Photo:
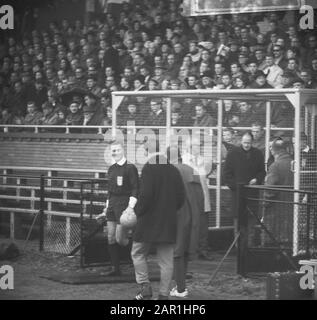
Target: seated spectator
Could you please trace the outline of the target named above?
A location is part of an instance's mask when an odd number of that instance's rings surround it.
[[[254,80],[249,86],[249,88],[254,89],[266,89],[273,88],[272,86],[268,84],[266,76],[263,71],[259,70],[254,74]]]
[[[43,115],[40,122],[41,125],[56,125],[58,122],[58,117],[57,113],[52,104],[47,101],[42,105]]]
[[[56,125],[66,125],[66,113],[64,109],[65,108],[57,108],[56,110],[57,118],[58,116],[56,123]]]
[[[125,126],[135,124],[133,125],[138,126],[142,125],[143,120],[142,113],[138,111],[138,107],[136,103],[130,102],[132,103],[128,103],[126,110],[124,110],[121,116],[120,121],[118,121],[119,124]]]
[[[188,125],[188,121],[185,117],[181,112],[182,111],[178,108],[174,108],[171,113],[171,126],[178,127],[180,127]]]
[[[226,90],[227,89],[231,89],[233,87],[232,84],[232,79],[230,74],[228,73],[223,73],[223,75],[221,77],[221,81],[223,84]]]
[[[161,99],[155,98],[153,99],[151,99],[150,104],[151,111],[145,120],[145,126],[165,126],[166,124],[166,116],[164,111],[162,108],[162,103]]]
[[[239,126],[244,127],[250,127],[252,121],[256,120],[256,115],[253,114],[252,105],[247,101],[239,101],[238,106],[239,106],[238,110],[240,111],[239,114]]]
[[[23,124],[28,125],[39,125],[43,116],[43,114],[39,111],[38,111],[37,107],[34,101],[29,101],[27,104],[27,112],[23,122]]]
[[[90,77],[87,78],[87,87],[88,91],[92,93],[94,95],[98,97],[102,96],[101,95],[101,89],[97,84],[97,82],[95,78],[90,76]]]
[[[103,125],[103,117],[99,115],[100,116],[96,117],[96,110],[93,106],[89,105],[84,105],[83,110],[83,120],[81,124],[81,125],[85,126],[98,125]]]
[[[310,89],[317,89],[317,82],[314,82],[312,79],[311,73],[310,70],[306,69],[302,69],[304,70],[300,71],[299,77],[304,81],[305,88]]]
[[[234,100],[223,100],[223,126],[230,126],[229,123],[230,119],[232,119],[232,115],[233,116],[237,114],[237,110],[236,106],[233,101]]]
[[[271,54],[267,54],[265,59],[266,65],[266,66],[263,70],[263,71],[266,76],[267,81],[272,87],[277,88],[281,85],[281,77],[283,73],[283,70],[278,66],[274,64],[274,60],[272,55]]]
[[[207,113],[205,106],[199,104],[195,106],[195,120],[193,126],[196,127],[212,127],[217,125],[217,121],[212,116]]]
[[[82,112],[79,108],[79,106],[78,102],[74,101],[70,104],[69,109],[70,113],[67,116],[65,121],[66,123],[66,125],[81,125],[83,122],[83,116]]]
[[[248,81],[247,77],[243,74],[240,75],[233,78],[233,85],[232,89],[243,89],[247,88],[248,82]]]

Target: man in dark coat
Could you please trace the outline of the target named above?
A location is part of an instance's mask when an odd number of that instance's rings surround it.
[[[233,148],[228,154],[225,162],[223,175],[225,184],[229,187],[232,192],[232,210],[236,229],[237,226],[237,184],[252,185],[258,185],[262,184],[265,176],[265,172],[264,157],[262,153],[259,149],[252,147],[253,137],[252,133],[247,132],[242,135],[241,146]],[[258,196],[257,192],[249,191],[247,196],[257,198]],[[257,209],[256,203],[252,203],[252,210],[254,213]]]
[[[271,190],[264,190],[264,199],[269,201],[264,201],[264,209],[263,220],[267,227],[278,242],[289,242],[292,238],[293,214],[293,205],[289,203],[283,203],[269,202],[270,200],[288,202],[293,202],[293,193]],[[270,187],[281,187],[288,188],[293,187],[294,177],[291,167],[292,157],[287,151],[287,144],[282,139],[277,139],[273,141],[271,148],[271,152],[274,158],[274,162],[270,165],[265,180],[265,186]],[[268,241],[269,237],[264,236]]]
[[[151,245],[155,245],[157,252],[157,256],[161,274],[158,299],[163,300],[168,300],[169,290],[173,274],[173,264],[174,246],[176,242],[177,211],[182,207],[185,199],[184,185],[179,172],[173,165],[169,163],[166,157],[158,153],[150,154],[149,150],[159,151],[157,140],[145,144],[145,153],[149,156],[148,161],[143,167],[140,180],[140,192],[137,204],[135,210],[137,217],[137,222],[135,230],[131,254],[135,270],[136,282],[140,285],[141,289],[134,299],[138,300],[151,299],[152,295],[151,285],[149,280],[147,263],[146,259],[150,249]]]

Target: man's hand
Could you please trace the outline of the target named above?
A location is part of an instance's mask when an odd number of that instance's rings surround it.
[[[102,223],[106,218],[106,214],[107,208],[104,208],[102,213],[96,216],[95,219],[96,219],[98,223]]]
[[[123,211],[127,213],[125,214],[134,214],[134,210],[129,206]]]
[[[257,183],[257,179],[255,178],[249,181],[249,185],[255,185]]]

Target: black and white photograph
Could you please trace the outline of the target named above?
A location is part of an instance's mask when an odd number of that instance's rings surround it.
[[[317,300],[317,18],[315,1],[287,0],[2,0],[0,6],[0,301],[25,300],[90,300],[108,304],[103,317],[129,316],[136,319],[153,315],[210,316],[213,307],[207,301]],[[151,305],[142,300],[156,301]]]

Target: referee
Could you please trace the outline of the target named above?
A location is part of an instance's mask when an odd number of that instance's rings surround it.
[[[133,210],[137,202],[139,186],[139,180],[137,168],[132,164],[127,162],[127,160],[124,155],[124,147],[122,143],[117,141],[111,142],[111,154],[115,163],[109,167],[108,174],[108,195],[106,216],[107,220],[108,247],[112,266],[111,270],[105,275],[110,276],[116,276],[121,275],[120,266],[120,246],[126,246],[129,242],[127,229],[120,224],[120,219],[121,215],[124,210],[131,211]]]

